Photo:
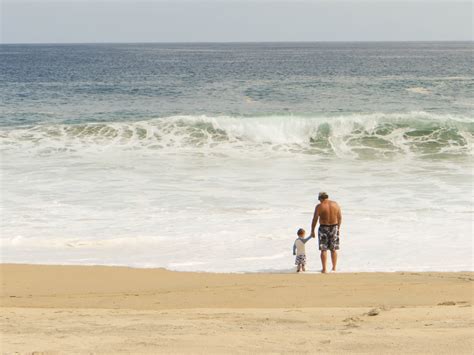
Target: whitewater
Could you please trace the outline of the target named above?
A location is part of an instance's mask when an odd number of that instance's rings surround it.
[[[472,149],[474,130],[471,99],[473,77],[468,65],[470,45],[393,44],[235,45],[214,45],[3,46],[0,131],[1,167],[1,262],[55,264],[92,264],[166,268],[172,270],[222,272],[289,272],[293,270],[292,246],[298,228],[309,229],[318,191],[325,191],[341,205],[344,217],[341,232],[340,271],[451,271],[472,270]],[[316,271],[320,268],[316,241],[307,244],[309,270]],[[391,56],[390,73],[378,65],[380,52]],[[448,57],[452,63],[452,69],[442,67]],[[333,78],[325,69],[339,70]],[[49,71],[52,59],[57,70]]]
[[[130,123],[36,126],[3,131],[3,166],[12,174],[5,174],[3,180],[4,218],[3,233],[10,237],[2,239],[5,261],[29,262],[33,252],[36,262],[129,265],[143,267],[160,266],[177,270],[234,271],[291,270],[291,244],[297,227],[309,228],[317,191],[326,190],[344,207],[342,271],[403,270],[465,270],[470,268],[470,248],[460,248],[461,241],[470,239],[471,196],[465,194],[471,182],[466,166],[470,164],[473,126],[463,118],[432,117],[423,112],[403,115],[377,115],[332,118],[329,123],[320,118],[274,117],[243,118],[219,117],[175,117]],[[309,267],[317,268],[316,244],[312,243],[313,253]],[[451,254],[453,262],[446,266],[445,253]]]

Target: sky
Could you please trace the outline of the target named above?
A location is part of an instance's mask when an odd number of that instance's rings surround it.
[[[277,41],[434,41],[453,40],[464,41],[473,39],[473,9],[470,1],[451,0],[447,1],[437,0],[374,0],[370,1],[354,0],[328,0],[324,1],[298,0],[202,0],[144,0],[140,1],[126,0],[104,0],[100,1],[86,0],[0,0],[0,16],[1,20],[0,37],[2,43],[90,43],[113,42],[254,42]]]

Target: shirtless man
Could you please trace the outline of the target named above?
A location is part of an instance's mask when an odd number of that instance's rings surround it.
[[[320,202],[315,209],[311,230],[311,237],[315,238],[315,228],[319,219],[320,224],[318,232],[319,248],[321,252],[322,273],[326,273],[327,252],[328,248],[331,252],[332,270],[335,273],[337,262],[337,251],[339,248],[339,232],[342,219],[341,209],[337,203],[328,199],[328,194],[324,192],[320,192],[318,198]]]

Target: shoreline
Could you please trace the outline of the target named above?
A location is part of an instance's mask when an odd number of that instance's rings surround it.
[[[474,329],[472,310],[474,272],[335,273],[331,274],[228,274],[185,272],[174,272],[163,269],[141,269],[106,266],[65,266],[18,264],[0,264],[1,291],[0,296],[0,331],[2,339],[2,351],[8,353],[160,353],[198,354],[211,353],[341,353],[398,354],[402,348],[408,353],[447,353],[470,354],[474,348],[472,337]]]
[[[69,267],[88,267],[111,268],[123,269],[142,270],[159,270],[176,273],[198,274],[237,275],[254,275],[252,274],[272,275],[276,274],[281,275],[287,275],[296,274],[296,266],[289,269],[274,270],[266,269],[259,271],[226,271],[220,272],[216,271],[194,270],[179,270],[169,269],[165,267],[151,266],[134,266],[115,264],[70,264],[48,263],[1,262],[0,263],[0,268],[3,266],[32,266]],[[474,276],[474,270],[401,270],[391,270],[385,271],[377,270],[367,271],[363,270],[340,271],[335,272],[328,271],[327,274],[342,274],[346,275],[353,274],[416,274],[439,273],[441,274],[458,273],[472,273]],[[321,271],[307,270],[300,275],[311,274],[322,274]],[[328,268],[331,266],[330,261],[328,261]]]

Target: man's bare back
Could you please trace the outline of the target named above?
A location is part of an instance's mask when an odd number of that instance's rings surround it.
[[[312,224],[311,232],[311,236],[315,237],[315,228],[318,221],[319,221],[320,225],[337,225],[339,229],[341,224],[342,222],[342,217],[341,210],[337,202],[327,199],[323,199],[316,207],[314,213]],[[338,234],[340,233],[338,229]]]
[[[339,206],[337,202],[326,199],[315,207],[319,218],[319,223],[323,225],[340,225],[339,218],[340,220],[341,211]]]

